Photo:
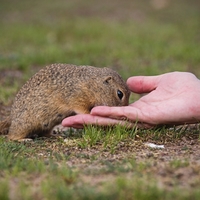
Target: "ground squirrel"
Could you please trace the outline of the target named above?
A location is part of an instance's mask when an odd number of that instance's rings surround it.
[[[47,135],[50,133],[54,126],[61,123],[63,119],[69,116],[81,113],[90,113],[90,110],[95,106],[101,105],[114,106],[126,106],[128,103],[130,92],[125,83],[118,73],[108,68],[98,68],[90,66],[80,66],[65,64],[52,64],[42,69],[25,83],[17,94],[11,109],[10,118],[0,123],[0,130],[1,134],[8,133],[8,138],[14,140],[18,140],[26,138],[30,138],[37,134],[40,136]]]

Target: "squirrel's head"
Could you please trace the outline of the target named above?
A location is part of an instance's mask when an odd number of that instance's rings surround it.
[[[92,108],[96,106],[127,106],[129,102],[130,92],[130,91],[127,86],[126,83],[119,74],[115,71],[109,68],[100,68],[89,66],[82,66],[80,69],[82,70],[80,74],[79,78],[76,83],[76,90],[74,90],[73,94],[76,99],[78,95],[80,98],[78,103],[80,108],[80,105],[84,105],[85,109],[84,113],[89,113]],[[83,113],[83,111],[79,111],[76,113]]]
[[[127,86],[126,83],[119,74],[115,71],[109,68],[100,68],[101,72],[101,76],[96,78],[99,87],[98,91],[94,92],[100,93],[95,95],[97,95],[95,106],[101,105],[110,106],[127,106],[129,102],[130,92],[130,91]]]

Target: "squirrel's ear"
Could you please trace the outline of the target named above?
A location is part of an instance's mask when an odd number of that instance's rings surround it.
[[[112,80],[112,76],[108,76],[108,78],[107,76],[103,82],[105,84],[109,84]]]

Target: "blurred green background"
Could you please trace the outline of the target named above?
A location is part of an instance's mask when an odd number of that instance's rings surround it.
[[[1,101],[7,101],[16,91],[21,85],[28,78],[39,69],[50,63],[69,63],[79,65],[93,65],[99,67],[107,66],[116,69],[125,79],[134,75],[154,75],[176,70],[181,71],[189,71],[194,73],[200,78],[200,0],[138,0],[134,1],[128,0],[112,0],[108,1],[80,0],[45,0],[41,1],[37,0],[1,0],[0,7],[0,81],[1,87],[0,91]]]

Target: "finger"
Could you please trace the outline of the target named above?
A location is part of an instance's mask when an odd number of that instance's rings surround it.
[[[78,114],[80,115],[71,116],[66,118],[62,121],[62,125],[65,127],[83,128],[85,124],[86,125],[93,125],[108,126],[118,124],[122,125],[131,126],[132,124],[125,121],[114,119],[106,118],[97,116],[93,116],[89,114]]]
[[[77,114],[79,115],[72,116],[65,118],[62,122],[62,126],[67,127],[82,128],[84,127],[84,119],[86,119],[89,114]]]
[[[138,113],[140,113],[140,112],[137,108],[133,108],[129,106],[119,107],[115,107],[101,106],[97,106],[92,109],[90,114],[96,116],[106,117],[114,119],[123,120],[128,120],[126,119],[133,121],[138,121]]]
[[[108,126],[112,126],[117,125],[123,126],[129,129],[136,127],[141,128],[152,128],[155,126],[147,123],[133,122],[121,120],[107,118],[99,117],[89,115],[79,114],[81,115],[72,116],[67,118],[63,120],[62,125],[65,127],[71,127],[79,129],[81,129],[85,127],[87,125],[104,126],[104,127]]]
[[[134,102],[136,103],[130,104],[133,106],[115,107],[99,106],[95,107],[92,109],[90,114],[96,116],[98,116],[106,118],[110,118],[119,120],[128,121],[134,123],[136,122],[137,123],[147,124],[147,126],[154,126],[159,123],[158,122],[158,121],[152,114],[154,110],[154,107],[148,110],[141,108],[143,104],[144,108],[145,108],[145,104],[140,103]]]
[[[84,126],[84,124],[97,125],[97,124],[102,125],[109,125],[109,123],[113,124],[117,122],[118,120],[113,119],[109,119],[102,117],[97,116],[93,116],[89,114],[77,114],[79,115],[71,116],[66,118],[62,121],[62,125],[66,127],[72,127],[83,128]]]
[[[96,106],[98,107],[94,107],[91,111],[90,114],[95,116],[95,115],[103,117],[117,118],[118,119],[123,117],[127,118],[123,115],[124,111],[123,112],[124,106],[122,110],[122,107],[117,107],[101,106]]]
[[[146,93],[151,92],[151,91],[156,89],[160,80],[162,76],[163,75],[158,75],[160,76],[137,76],[128,78],[127,83],[128,86],[131,91],[137,93],[141,94],[142,93]]]
[[[63,120],[62,122],[62,126],[67,127],[72,127],[78,129],[83,129],[84,127],[83,121],[82,124],[80,120],[79,123],[76,119],[75,120],[73,115],[72,117],[68,117]]]

